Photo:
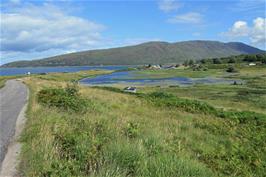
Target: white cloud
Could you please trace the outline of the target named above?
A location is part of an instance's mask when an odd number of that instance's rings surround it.
[[[233,27],[229,30],[230,32],[229,31],[228,35],[236,37],[247,36],[249,33],[249,28],[247,24],[247,22],[243,21],[236,21],[233,25]]]
[[[251,30],[251,42],[255,44],[262,44],[266,45],[266,18],[262,19],[264,18],[256,18],[253,22],[253,28]]]
[[[1,13],[1,51],[6,52],[43,52],[52,49],[64,50],[66,51],[73,50],[88,49],[97,45],[102,40],[101,31],[105,28],[103,25],[78,17],[69,15],[59,8],[48,4],[37,6],[28,4],[25,6],[12,9],[12,11]]]
[[[266,45],[266,18],[257,17],[257,18],[253,20],[253,25],[249,26],[247,22],[245,21],[236,21],[233,25],[228,31],[229,32],[221,33],[224,35],[231,38],[243,38],[245,37],[249,39],[252,44],[257,45]]]
[[[159,9],[165,12],[168,12],[179,9],[182,5],[182,4],[175,0],[161,0],[160,2],[159,0],[158,6],[159,4]]]
[[[203,22],[203,15],[200,14],[195,12],[190,12],[188,13],[177,15],[169,19],[168,20],[169,23],[190,23],[197,24]]]

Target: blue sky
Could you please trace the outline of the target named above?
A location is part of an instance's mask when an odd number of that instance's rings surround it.
[[[265,30],[265,4],[264,0],[209,0],[205,1],[199,0],[189,0],[185,1],[179,0],[149,0],[144,1],[140,0],[135,0],[127,1],[123,0],[96,1],[82,0],[78,1],[70,0],[46,0],[42,1],[4,0],[1,4],[1,65],[10,61],[36,59],[66,53],[78,51],[102,48],[109,48],[129,45],[133,45],[149,41],[161,41],[174,42],[190,40],[212,40],[225,42],[232,41],[240,41],[259,48],[264,49],[266,44]]]

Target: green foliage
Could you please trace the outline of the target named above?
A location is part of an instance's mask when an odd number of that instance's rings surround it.
[[[230,122],[224,122],[223,126],[214,124],[198,122],[195,124],[196,128],[199,128],[203,130],[207,130],[210,134],[214,134],[220,136],[220,140],[216,148],[207,150],[201,148],[196,146],[192,149],[195,153],[200,154],[199,159],[212,168],[218,170],[222,170],[224,175],[231,176],[234,170],[234,176],[248,176],[249,171],[251,171],[253,176],[263,176],[265,169],[265,163],[264,159],[266,158],[265,153],[265,149],[265,142],[263,138],[266,134],[265,135],[266,129],[265,122],[258,125],[256,121],[252,121],[242,124]],[[231,136],[236,136],[231,140],[226,138]],[[235,170],[236,169],[242,169],[240,170]]]
[[[190,59],[192,60],[189,60],[189,63],[188,63],[190,66],[194,64],[194,60]]]
[[[199,61],[203,64],[206,64],[207,63],[207,59],[203,59]]]
[[[220,59],[216,58],[213,59],[213,64],[222,64],[222,61]]]
[[[192,67],[193,71],[207,71],[208,69],[206,66],[202,65],[193,65]]]
[[[228,63],[236,63],[236,60],[234,58],[230,57],[228,61]]]
[[[87,98],[89,110],[84,114],[71,114],[63,108],[55,109],[50,106],[39,106],[35,100],[38,96],[37,91],[47,85],[56,83],[41,79],[31,79],[26,81],[30,83],[31,94],[27,116],[28,120],[22,139],[23,145],[20,168],[22,176],[62,176],[123,177],[127,176],[138,177],[165,177],[188,176],[195,177],[226,176],[257,177],[264,176],[266,164],[266,120],[264,112],[266,91],[264,66],[239,68],[239,73],[232,78],[239,79],[242,72],[246,82],[242,85],[198,85],[190,87],[141,87],[138,95],[127,94],[117,88],[107,87],[95,87],[83,88],[80,94],[74,86],[67,89],[62,89],[65,95],[72,97],[79,97],[83,96]],[[213,76],[211,68],[208,72],[202,72]],[[187,69],[192,73],[201,73]],[[228,63],[215,66],[226,66]],[[218,71],[224,73],[224,69]],[[245,76],[251,73],[251,77]]]
[[[124,146],[123,147],[120,143],[116,143],[109,146],[108,146],[105,152],[105,159],[106,157],[108,163],[115,164],[116,168],[121,169],[126,172],[126,176],[135,176],[137,173],[139,168],[141,168],[140,165],[141,165],[141,161],[143,161],[144,156],[143,152],[138,144],[128,143],[124,144]]]
[[[56,107],[64,110],[78,112],[82,113],[86,112],[88,105],[88,101],[80,97],[78,93],[78,87],[75,85],[68,85],[65,89],[63,88],[50,88],[44,89],[38,92],[37,96],[38,100],[41,104],[46,105],[50,107]]]
[[[264,64],[266,63],[266,53],[261,53],[259,54],[249,54],[232,56],[219,58],[205,59],[200,60],[201,63],[204,64],[224,64],[228,63],[230,64],[234,63],[251,62],[258,62]]]
[[[229,66],[226,70],[228,72],[233,73],[238,72],[233,66]]]
[[[176,96],[162,92],[154,92],[150,94],[149,94],[143,97],[153,102],[155,105],[160,106],[164,106],[171,107],[173,106],[181,108],[185,110],[186,111],[196,113],[206,113],[204,114],[210,113],[214,114],[216,113],[216,109],[214,107],[210,106],[207,104],[199,101],[193,100],[184,99],[178,98]]]
[[[101,86],[95,86],[91,88],[95,88],[104,90],[116,92],[121,93],[122,93],[124,92],[120,89],[115,87]]]
[[[137,123],[129,122],[127,125],[127,126],[124,131],[126,136],[129,138],[134,138],[138,136],[139,132],[139,125]]]
[[[258,113],[247,111],[224,111],[226,110],[216,108],[206,103],[195,100],[191,100],[179,98],[175,96],[172,94],[161,92],[154,92],[147,95],[142,96],[150,101],[154,104],[158,106],[175,107],[177,107],[182,109],[188,112],[195,113],[211,114],[221,118],[226,118],[237,121],[240,123],[245,123],[249,121],[255,121],[259,124],[264,121],[266,121],[266,115]]]

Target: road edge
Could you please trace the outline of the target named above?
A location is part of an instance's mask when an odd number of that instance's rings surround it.
[[[22,108],[19,114],[16,122],[15,133],[10,142],[7,149],[7,152],[3,161],[2,164],[0,171],[0,177],[12,177],[19,176],[17,168],[19,164],[19,157],[21,150],[22,145],[19,141],[19,139],[23,130],[25,126],[26,120],[26,111],[28,107],[29,94],[29,90],[25,83],[24,84],[21,80],[17,80],[23,83],[26,87],[27,91],[27,96],[25,105]]]

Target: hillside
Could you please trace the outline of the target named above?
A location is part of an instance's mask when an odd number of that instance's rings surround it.
[[[148,64],[150,63],[155,64],[178,63],[182,62],[187,59],[199,60],[200,59],[206,58],[225,57],[233,55],[262,53],[263,51],[243,43],[235,42],[225,43],[214,41],[187,41],[183,42],[172,43],[162,42],[150,42],[137,45],[133,46],[122,47],[109,49],[93,50],[74,53],[56,56],[48,58],[38,60],[26,61],[20,61],[9,63],[2,66],[5,67],[12,67],[47,66],[71,66],[94,65],[129,65]]]

